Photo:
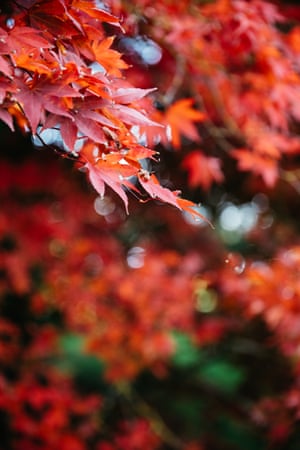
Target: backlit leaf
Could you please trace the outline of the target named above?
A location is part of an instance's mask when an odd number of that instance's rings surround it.
[[[192,141],[199,141],[199,136],[195,123],[205,121],[205,114],[193,108],[193,103],[194,103],[192,99],[181,99],[176,102],[167,109],[165,116],[165,120],[166,124],[170,127],[171,133],[171,140],[173,145],[177,150],[180,146],[180,134],[188,138]]]

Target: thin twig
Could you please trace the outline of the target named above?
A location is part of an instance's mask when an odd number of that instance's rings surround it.
[[[185,58],[181,55],[179,55],[179,54],[175,56],[176,65],[175,72],[172,82],[164,95],[162,100],[164,105],[170,105],[174,100],[178,91],[183,83],[186,71],[186,62]]]
[[[194,92],[195,100],[196,98],[197,103],[207,115],[205,120],[202,124],[205,128],[209,135],[216,141],[222,151],[228,154],[233,147],[228,141],[225,136],[226,134],[230,134],[230,130],[224,129],[220,127],[215,126],[215,125],[209,117],[203,98],[199,92]]]
[[[40,141],[44,147],[49,149],[54,152],[59,154],[61,157],[72,160],[78,162],[82,162],[78,156],[71,152],[70,153],[53,145],[49,144],[46,143],[41,136],[37,133],[35,135]]]
[[[135,408],[137,412],[148,420],[153,430],[161,439],[161,440],[172,448],[176,450],[182,449],[184,446],[184,442],[175,435],[171,429],[169,429],[158,412],[143,399],[140,396],[136,391],[134,391],[130,385],[126,383],[117,385],[118,392],[125,397]]]

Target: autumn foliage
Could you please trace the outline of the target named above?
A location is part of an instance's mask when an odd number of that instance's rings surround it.
[[[84,0],[9,0],[0,4],[0,140],[0,450],[297,450],[300,443],[300,246],[298,218],[300,185],[299,159],[300,151],[300,8],[297,4],[259,0],[168,1]]]

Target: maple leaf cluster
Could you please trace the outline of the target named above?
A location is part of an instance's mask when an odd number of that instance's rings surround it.
[[[144,168],[142,160],[155,158],[156,152],[141,145],[133,127],[151,126],[163,127],[146,116],[145,109],[151,109],[151,101],[139,102],[154,89],[134,88],[123,76],[123,70],[128,67],[120,52],[114,49],[115,29],[120,29],[120,20],[103,7],[99,7],[96,1],[78,0],[71,1],[53,0],[40,2],[24,1],[12,2],[9,14],[2,13],[0,25],[0,118],[13,130],[16,122],[21,129],[32,134],[37,142],[47,144],[43,139],[47,130],[57,130],[59,134],[59,145],[77,161],[88,172],[91,183],[102,197],[105,193],[105,187],[109,186],[121,197],[128,212],[127,190],[139,191],[132,180],[139,180],[142,187],[152,198],[156,198],[197,215],[193,208],[193,203],[179,198],[178,191],[171,191],[160,186],[158,180]]]
[[[1,119],[13,130],[15,122],[42,141],[46,130],[57,129],[59,136],[59,145],[87,170],[91,182],[100,195],[104,195],[106,186],[110,186],[122,199],[128,209],[127,191],[145,192],[150,196],[197,215],[192,203],[180,199],[179,192],[162,188],[144,160],[156,161],[156,144],[181,152],[180,165],[187,174],[190,187],[208,190],[215,184],[223,183],[227,173],[223,161],[229,158],[236,162],[238,170],[260,176],[269,188],[280,179],[289,180],[291,165],[299,153],[299,139],[297,135],[299,76],[299,27],[291,19],[290,8],[259,0],[250,3],[221,0],[207,4],[186,1],[177,6],[164,2],[139,1],[134,7],[121,2],[110,1],[100,6],[94,1],[70,1],[56,0],[40,2],[24,1],[9,3],[9,12],[2,12],[0,52]]]
[[[299,107],[299,25],[294,19],[297,9],[292,10],[284,5],[258,0],[250,2],[221,0],[210,2],[194,2],[188,0],[175,5],[168,2],[155,2],[139,1],[137,8],[142,8],[142,17],[137,13],[133,16],[124,3],[112,2],[116,14],[124,14],[123,26],[128,33],[136,34],[146,35],[161,48],[161,58],[154,66],[148,65],[146,60],[132,73],[132,79],[146,87],[157,85],[157,110],[149,116],[167,127],[160,129],[151,126],[144,129],[149,143],[159,142],[163,145],[182,152],[181,166],[187,173],[190,186],[209,190],[213,184],[220,184],[231,174],[226,171],[228,157],[235,162],[238,170],[250,173],[261,178],[266,186],[273,187],[279,179],[286,179],[282,169],[290,169],[299,152],[300,144],[298,135]],[[131,42],[131,54],[135,48]]]

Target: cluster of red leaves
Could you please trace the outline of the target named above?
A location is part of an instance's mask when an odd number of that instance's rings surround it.
[[[171,334],[173,330],[190,330],[193,323],[193,284],[191,278],[197,267],[189,268],[189,261],[180,260],[183,264],[179,266],[180,255],[173,253],[147,254],[149,250],[145,250],[145,258],[142,266],[139,270],[127,268],[122,264],[117,268],[115,262],[105,265],[105,272],[102,277],[98,275],[95,281],[90,280],[88,292],[86,288],[87,281],[84,279],[76,280],[76,274],[71,272],[67,280],[57,279],[57,273],[50,274],[50,280],[58,280],[51,284],[55,289],[54,293],[59,303],[63,302],[70,327],[78,330],[82,329],[87,332],[87,348],[100,356],[108,364],[107,377],[112,380],[117,380],[121,378],[132,378],[139,372],[145,368],[149,368],[158,375],[165,373],[165,363],[174,352],[175,344]],[[69,297],[70,293],[62,288],[71,283],[79,294],[77,299],[70,304]]]
[[[68,378],[48,368],[47,371],[33,374],[30,370],[21,371],[21,378],[16,381],[7,380],[1,374],[0,383],[0,415],[2,420],[6,420],[7,429],[2,434],[2,444],[4,444],[6,434],[10,435],[10,443],[17,449],[37,450],[41,449],[52,450],[59,448],[63,450],[71,449],[78,450],[85,450],[89,441],[95,437],[98,430],[98,417],[92,412],[100,408],[101,400],[99,396],[80,396],[73,387]],[[76,421],[78,425],[76,435],[74,435],[72,421]]]
[[[137,190],[132,181],[136,177],[149,196],[193,212],[192,204],[181,200],[176,193],[160,187],[156,178],[143,168],[142,160],[155,157],[155,152],[140,144],[137,135],[146,137],[149,146],[161,143],[179,150],[187,140],[195,147],[186,155],[183,151],[182,167],[187,170],[191,187],[201,186],[207,190],[214,182],[219,183],[224,180],[222,165],[224,154],[237,160],[238,169],[261,175],[266,185],[273,186],[278,178],[282,160],[292,160],[299,152],[299,140],[295,132],[299,118],[298,105],[299,27],[291,23],[289,13],[271,3],[260,0],[251,3],[220,0],[207,5],[187,1],[179,6],[160,2],[156,4],[141,1],[131,10],[126,3],[109,1],[106,9],[100,8],[94,2],[54,0],[41,3],[32,1],[12,3],[10,14],[2,14],[1,41],[1,119],[14,128],[13,117],[20,126],[34,134],[50,128],[58,128],[64,149],[74,155],[87,168],[91,182],[102,196],[107,185],[114,189],[127,205],[126,189]],[[133,41],[147,33],[163,54],[151,70],[142,63],[138,69],[126,70],[127,80],[123,79],[123,71],[129,67],[114,44],[115,36],[122,44],[122,33],[118,17],[123,17],[122,26]],[[148,89],[134,88],[129,82],[130,78],[141,85]],[[154,109],[149,98],[144,98],[149,92],[159,107]],[[146,20],[141,20],[140,13],[132,14],[140,9]],[[201,143],[201,134],[207,137]]]
[[[93,1],[50,0],[42,2],[26,0],[9,3],[9,13],[2,12],[0,32],[0,118],[13,129],[15,120],[23,129],[42,136],[41,131],[54,128],[59,130],[63,148],[75,156],[88,171],[91,182],[102,196],[107,185],[114,189],[127,205],[126,189],[137,190],[131,179],[138,179],[144,190],[152,197],[193,212],[192,204],[180,200],[178,193],[161,188],[156,178],[143,168],[142,159],[155,157],[155,152],[141,145],[138,136],[146,138],[149,146],[160,143],[179,150],[188,140],[193,147],[191,153],[183,154],[182,166],[187,170],[191,186],[209,189],[213,182],[223,182],[222,160],[225,154],[235,159],[239,170],[252,172],[262,177],[266,185],[273,186],[278,179],[282,160],[292,160],[299,152],[299,140],[296,133],[299,119],[299,28],[296,22],[291,22],[290,11],[263,0],[253,2],[221,0],[207,4],[186,1],[177,6],[166,2],[150,2],[141,0],[131,7],[126,3],[111,1],[101,8]],[[124,51],[142,62],[139,68],[130,71],[118,48],[122,48],[123,28],[131,40],[131,44],[123,45]],[[161,53],[148,67],[142,58],[144,50]],[[132,77],[133,82],[148,89],[134,88],[129,81]],[[158,109],[154,108],[150,99],[144,97],[150,93]],[[154,40],[149,43],[143,39],[144,34]],[[139,44],[140,56],[134,41]],[[128,78],[122,77],[125,69]],[[119,20],[122,16],[122,29]]]
[[[225,305],[241,309],[242,313],[248,318],[262,316],[277,338],[277,344],[287,356],[292,357],[297,365],[299,360],[300,329],[299,325],[300,303],[300,293],[299,274],[300,252],[299,244],[286,248],[282,248],[268,261],[256,260],[248,261],[242,273],[235,269],[234,262],[227,264],[218,272],[217,279],[212,275],[214,285],[221,295]]]
[[[151,429],[148,422],[142,419],[139,419],[134,421],[130,422],[125,421],[120,424],[119,434],[115,438],[113,442],[105,441],[99,444],[96,450],[107,450],[124,449],[133,450],[137,449],[154,450],[158,449],[160,445],[159,439]]]
[[[299,27],[291,22],[289,10],[261,0],[252,2],[221,0],[206,5],[188,1],[175,5],[165,2],[139,1],[133,8],[122,2],[110,1],[100,9],[96,2],[56,0],[42,2],[24,1],[11,3],[9,14],[1,15],[0,70],[0,118],[13,129],[15,120],[23,129],[42,136],[45,129],[59,129],[62,147],[87,169],[91,183],[100,194],[104,196],[105,186],[110,186],[122,199],[128,209],[126,190],[138,191],[135,180],[148,195],[195,214],[193,204],[178,197],[179,192],[162,188],[156,177],[145,170],[143,160],[155,158],[156,152],[140,144],[144,138],[152,149],[158,143],[176,150],[182,149],[188,141],[190,147],[182,152],[182,168],[187,171],[190,185],[208,190],[213,183],[223,183],[224,177],[222,161],[229,156],[237,161],[238,170],[251,172],[262,177],[267,186],[273,186],[280,176],[280,167],[293,160],[300,150],[297,128],[299,117]],[[143,50],[160,51],[161,55],[148,67],[134,46],[135,40],[143,56]],[[130,70],[118,49],[122,48],[134,58],[141,58],[140,66]],[[132,43],[122,46],[123,29]],[[144,34],[154,40],[149,43],[143,39]],[[142,88],[134,88],[130,79]]]
[[[158,86],[159,111],[154,112],[150,117],[166,126],[165,130],[150,126],[144,129],[150,143],[159,138],[161,143],[171,145],[176,149],[183,148],[182,165],[188,172],[191,187],[200,186],[207,190],[215,182],[223,182],[223,159],[229,157],[237,161],[237,169],[261,176],[267,186],[272,187],[280,176],[280,168],[286,160],[292,160],[299,153],[300,145],[297,130],[299,119],[299,44],[300,30],[295,12],[265,0],[245,1],[221,0],[210,2],[196,2],[187,0],[176,4],[169,2],[138,0],[136,8],[144,18],[127,10],[127,3],[112,2],[115,13],[125,15],[123,26],[128,33],[150,36],[161,48],[162,56],[160,63],[151,71],[142,66],[138,69],[144,76],[133,74],[133,80],[141,80],[143,86]],[[187,155],[185,148],[186,140],[190,141],[189,151]],[[201,121],[200,128],[195,125]]]
[[[299,351],[300,339],[300,329],[299,325],[300,315],[300,289],[299,280],[300,254],[299,243],[280,248],[271,259],[265,260],[254,259],[243,260],[243,270],[237,270],[237,265],[240,261],[240,255],[233,254],[226,260],[227,264],[213,272],[208,272],[204,278],[210,288],[214,289],[218,296],[218,300],[223,311],[230,310],[250,321],[253,317],[260,317],[265,321],[272,332],[272,336],[269,340],[268,346],[280,348],[293,364],[295,377],[294,385],[290,389],[275,397],[266,396],[253,407],[252,416],[254,421],[260,426],[266,428],[270,442],[277,442],[285,441],[292,431],[295,420],[299,420],[300,414],[299,379],[300,355]]]
[[[128,211],[126,189],[138,191],[131,179],[139,180],[144,190],[153,198],[157,198],[178,208],[188,210],[194,215],[193,204],[178,197],[179,192],[162,188],[155,177],[143,168],[142,160],[155,157],[156,152],[140,145],[132,127],[153,126],[163,127],[147,117],[144,113],[145,108],[151,108],[150,100],[139,101],[154,90],[135,88],[123,77],[122,70],[128,68],[120,53],[113,48],[116,30],[120,29],[119,19],[104,8],[100,8],[96,1],[78,0],[49,0],[41,2],[24,0],[10,3],[9,14],[2,13],[0,17],[0,118],[13,130],[15,121],[25,131],[29,131],[42,141],[43,131],[56,128],[60,134],[61,146],[88,171],[90,181],[102,197],[107,186],[113,189],[123,200]]]
[[[299,386],[295,384],[294,388],[275,398],[266,397],[255,405],[252,412],[253,420],[259,425],[267,428],[268,432],[268,438],[271,443],[284,443],[285,441],[292,431],[295,419],[299,421],[300,413],[300,405]]]

